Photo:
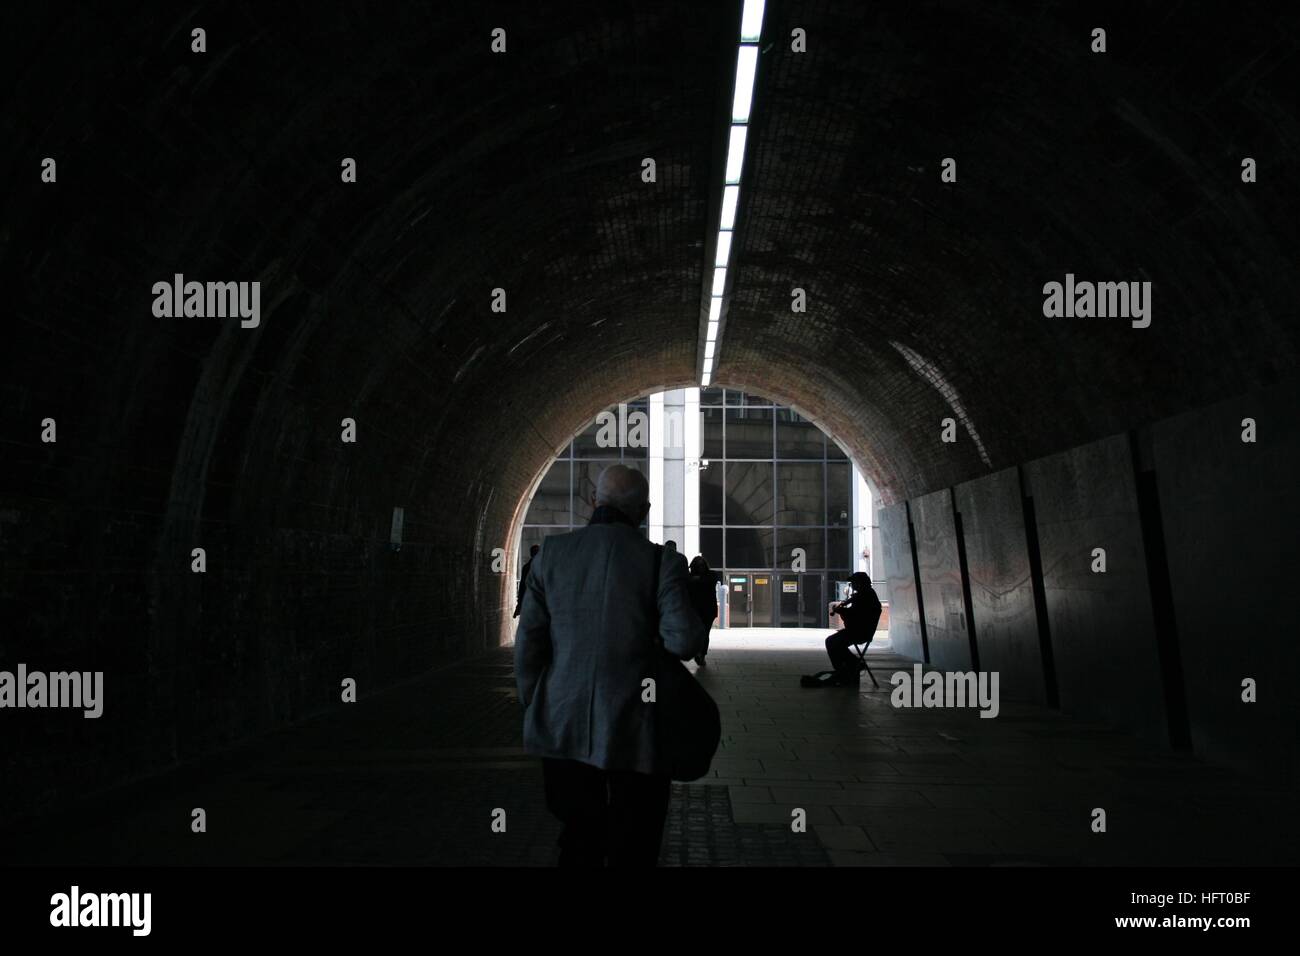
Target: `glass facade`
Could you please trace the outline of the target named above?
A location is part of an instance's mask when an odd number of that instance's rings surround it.
[[[541,482],[526,513],[520,549],[521,562],[527,559],[531,546],[551,534],[564,533],[587,524],[592,514],[591,500],[595,491],[595,483],[604,467],[620,462],[648,474],[649,443],[648,399],[642,399],[607,410],[575,437],[551,466]]]
[[[722,570],[728,593],[729,627],[827,626],[829,602],[837,597],[836,582],[848,576],[855,564],[852,549],[852,467],[843,453],[817,426],[794,411],[760,396],[722,388],[705,388],[699,393],[703,422],[699,485],[700,551],[713,568]]]
[[[693,493],[686,525],[698,526],[698,550],[726,584],[726,627],[828,626],[828,604],[840,595],[836,585],[857,567],[853,553],[854,475],[850,461],[819,428],[790,409],[759,396],[721,388],[699,389],[698,469],[693,451],[683,479],[698,488],[698,516]],[[648,437],[648,398],[608,410],[572,441],[544,476],[527,511],[522,536],[521,560],[525,560],[530,546],[548,535],[584,526],[590,518],[594,484],[602,468],[619,461],[642,470],[652,482]],[[652,506],[662,506],[667,486],[652,489]],[[688,533],[682,544],[689,545],[694,533]]]

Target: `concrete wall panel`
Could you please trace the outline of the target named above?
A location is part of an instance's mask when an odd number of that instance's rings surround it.
[[[954,491],[963,526],[975,628],[981,670],[999,672],[1000,693],[1008,699],[1042,703],[1046,700],[1044,676],[1017,469],[1011,468],[957,486]]]
[[[908,658],[921,661],[924,655],[905,503],[900,502],[880,509],[879,521],[885,576],[888,582],[889,606],[889,635],[894,652]]]
[[[946,670],[970,670],[972,666],[951,496],[947,489],[918,498],[912,503],[924,607],[931,663]]]
[[[1300,703],[1295,693],[1300,672],[1294,610],[1296,529],[1300,526],[1300,501],[1295,490],[1300,433],[1294,412],[1300,407],[1300,388],[1293,382],[1254,397],[1237,399],[1161,422],[1152,429],[1152,444],[1167,544],[1176,622],[1193,745],[1199,756],[1248,770],[1296,775],[1300,758]],[[1242,679],[1249,677],[1258,682],[1257,703],[1242,702]],[[1256,421],[1256,443],[1242,442],[1242,419],[1249,417]]]
[[[1128,436],[1118,435],[1026,464],[1027,487],[1035,500],[1047,606],[1062,710],[1068,713],[1100,719],[1161,744],[1168,743],[1163,685],[1157,652],[1145,556]],[[1106,549],[1106,573],[1092,572],[1093,548]]]

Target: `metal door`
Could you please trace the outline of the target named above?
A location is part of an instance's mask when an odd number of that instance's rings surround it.
[[[803,590],[800,586],[800,575],[788,573],[777,575],[779,591],[778,599],[780,616],[778,626],[785,627],[796,627],[801,626],[801,616],[803,601]]]
[[[806,573],[799,576],[800,598],[800,627],[825,627],[828,623],[826,604],[822,597],[823,587],[823,575]]]
[[[751,574],[751,627],[770,627],[774,625],[773,612],[773,603],[774,578],[772,574],[764,572]]]
[[[729,619],[728,623],[729,627],[749,627],[750,611],[750,580],[747,574],[728,574]]]

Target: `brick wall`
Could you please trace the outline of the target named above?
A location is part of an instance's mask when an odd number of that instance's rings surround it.
[[[694,382],[706,236],[714,225],[736,14],[720,5],[673,2],[624,8],[588,2],[556,10],[505,4],[277,9],[252,4],[165,13],[35,7],[9,20],[8,99],[0,124],[6,191],[0,203],[0,279],[6,292],[4,349],[0,351],[0,665],[106,670],[106,714],[99,722],[35,711],[0,713],[7,734],[1,814],[161,768],[336,705],[345,675],[365,694],[500,642],[511,595],[489,562],[520,516],[520,499],[574,429],[614,402]],[[1266,383],[1294,367],[1295,125],[1275,122],[1291,86],[1249,50],[1281,41],[1263,14],[1186,11],[1175,25],[1146,7],[1115,23],[1131,35],[1108,61],[1088,59],[1077,14],[1051,9],[1027,24],[1011,5],[772,3],[751,134],[731,308],[716,381],[792,404],[842,440],[892,503]],[[1151,329],[1042,320],[1040,286],[1065,272],[1157,283]],[[178,272],[195,279],[262,281],[261,327],[247,331],[231,320],[153,318],[151,285]],[[892,342],[925,358],[960,397],[988,452],[937,440],[950,403]],[[1235,173],[1246,149],[1261,158],[1261,182],[1245,188]],[[386,548],[393,506],[407,512],[402,551]],[[809,53],[795,59],[783,39],[796,24],[809,31]],[[939,184],[937,157],[959,157],[959,184]],[[506,25],[510,53],[493,58],[487,34]],[[793,285],[809,290],[807,315],[788,312]],[[208,54],[188,51],[193,25],[208,29]],[[39,182],[41,157],[58,159],[58,183]],[[339,182],[341,157],[357,158],[358,183]],[[208,573],[189,573],[191,548],[207,549]],[[39,442],[44,417],[58,420],[58,444]],[[357,420],[357,444],[339,441],[341,418]],[[657,159],[658,182],[640,182],[644,156]],[[507,313],[489,311],[495,287],[507,289]]]

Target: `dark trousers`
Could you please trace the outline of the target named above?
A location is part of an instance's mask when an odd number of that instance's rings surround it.
[[[851,673],[861,673],[861,662],[849,647],[869,643],[871,637],[852,632],[846,628],[834,632],[826,639],[825,644],[832,667],[837,671]]]
[[[564,825],[560,840],[560,866],[619,866],[653,867],[657,864],[671,789],[671,778],[625,771],[607,771],[574,760],[542,759],[547,807]]]

